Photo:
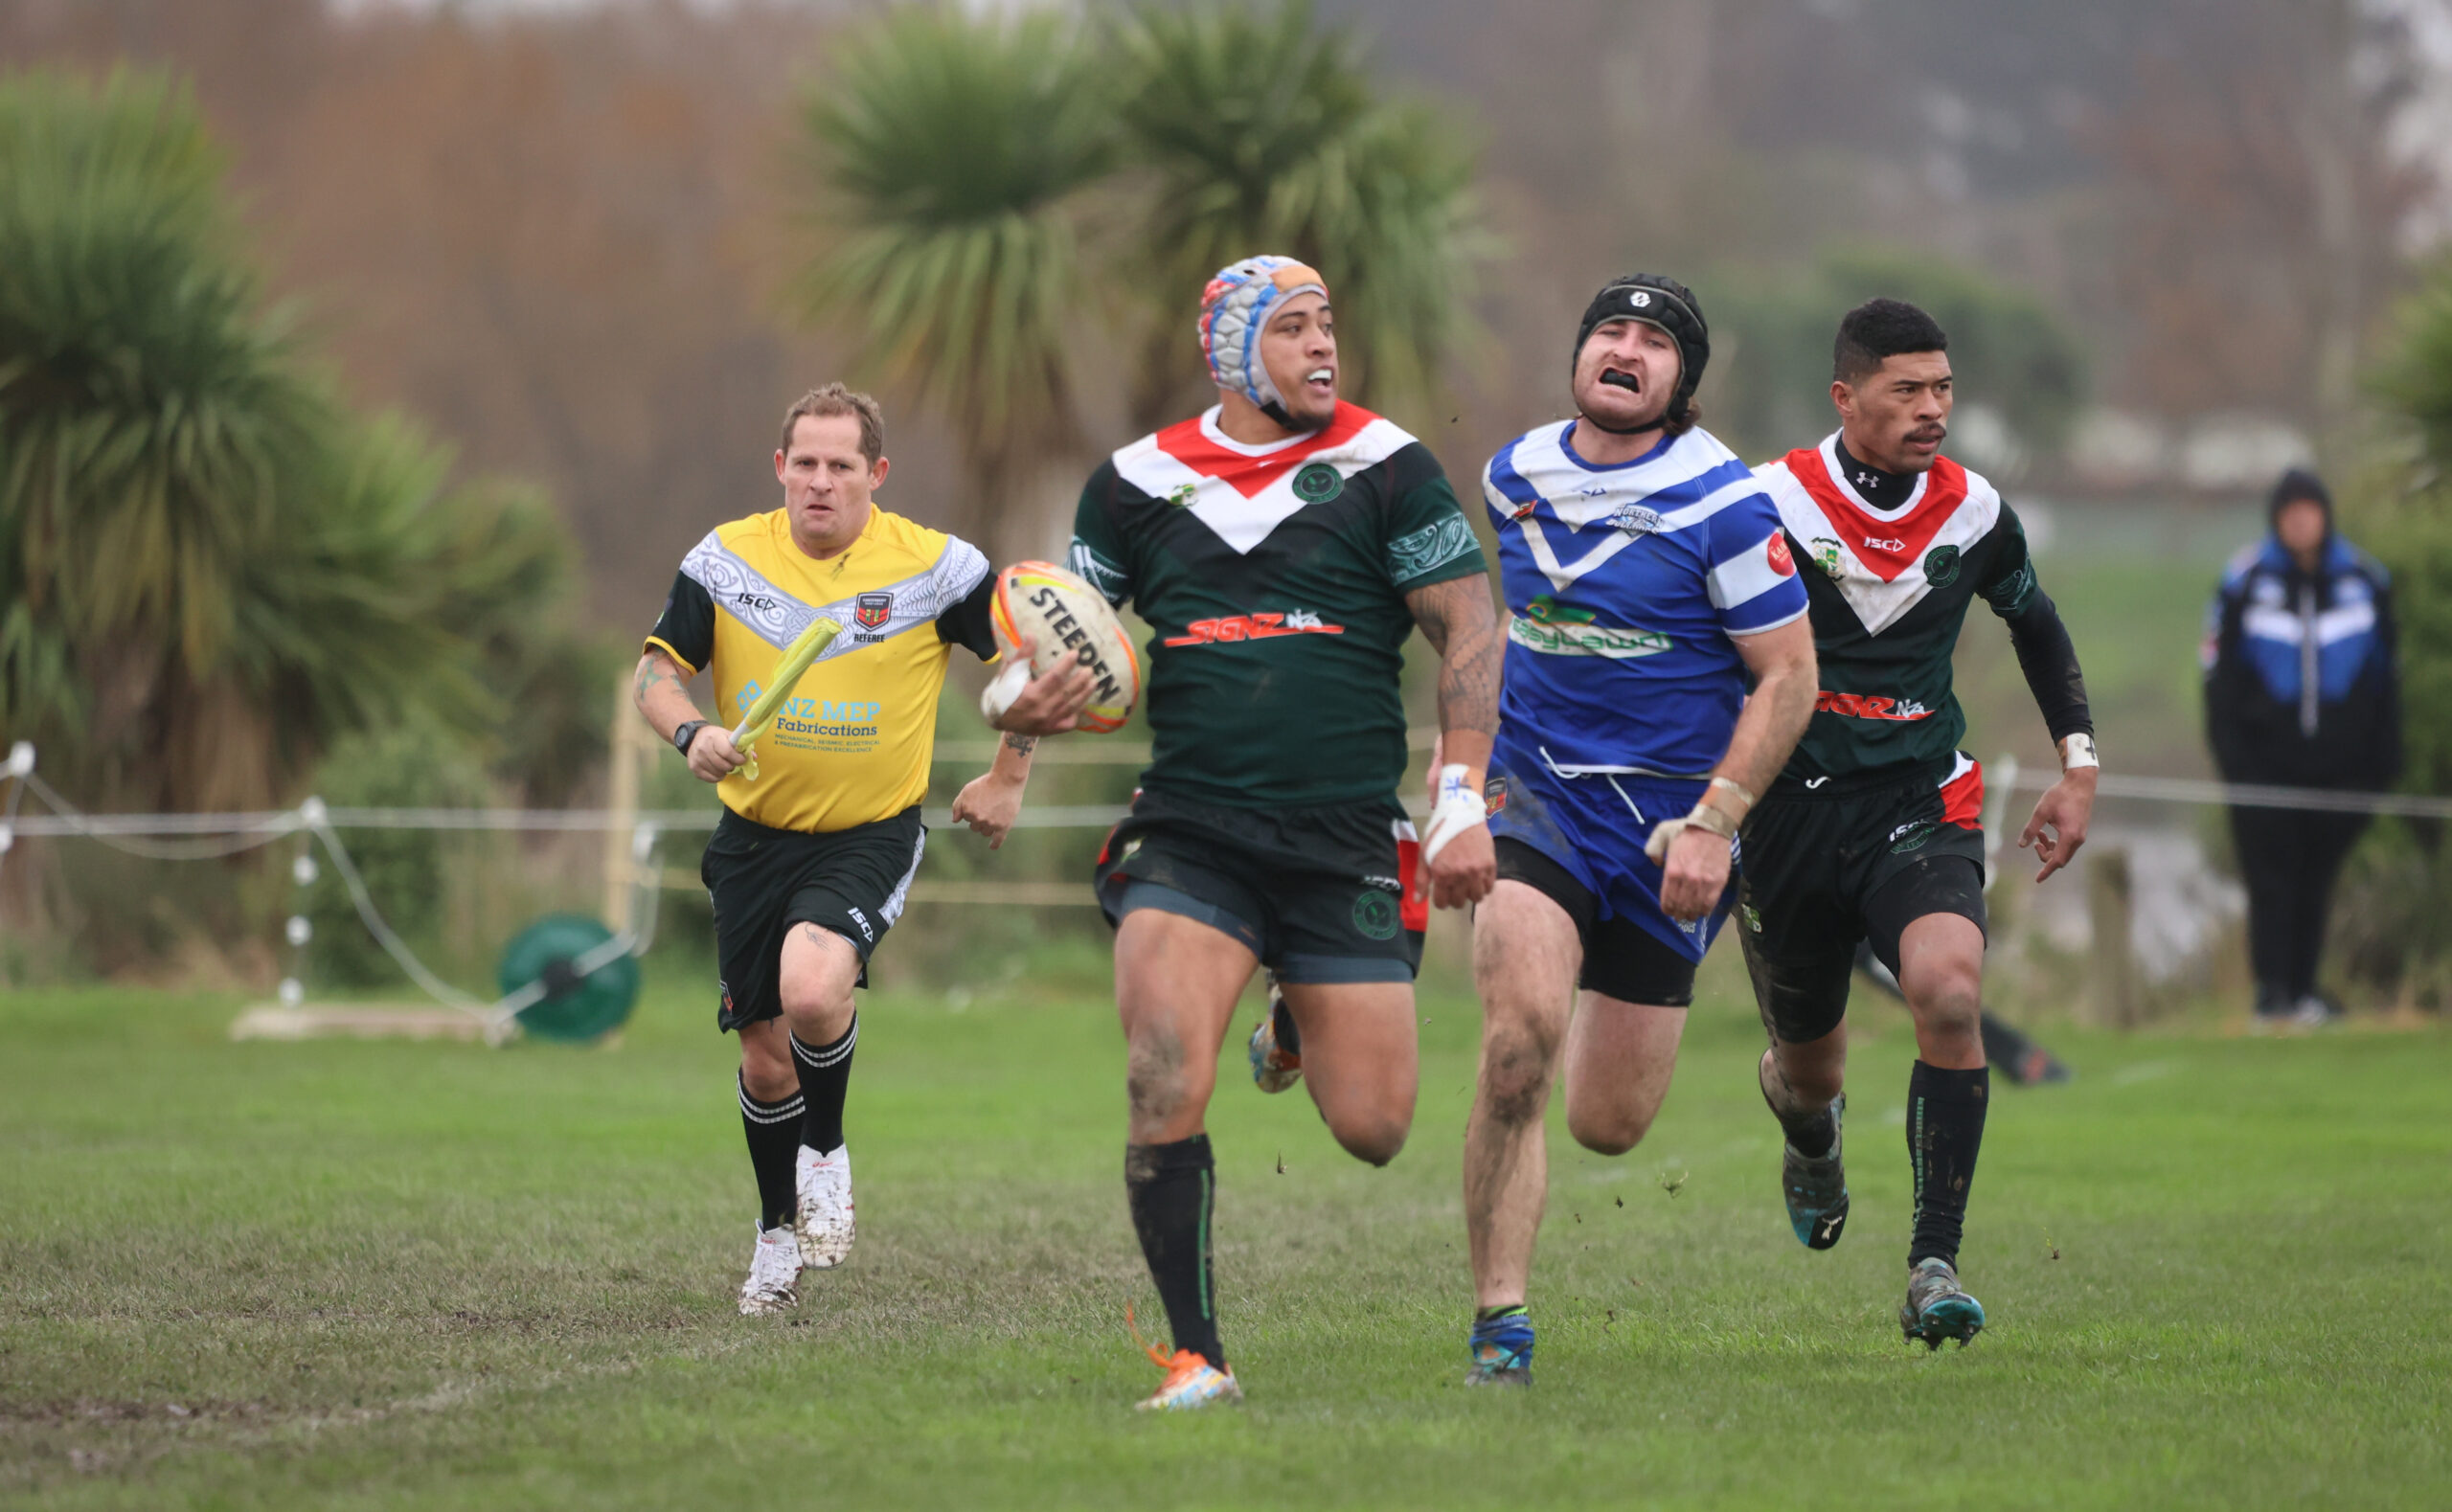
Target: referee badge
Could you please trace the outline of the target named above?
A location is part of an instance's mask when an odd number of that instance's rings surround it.
[[[857,595],[855,599],[854,620],[861,628],[874,630],[885,625],[893,615],[893,595],[889,592],[869,592]]]

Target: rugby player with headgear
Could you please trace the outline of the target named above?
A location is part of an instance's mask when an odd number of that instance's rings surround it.
[[[1125,1184],[1132,1221],[1172,1330],[1173,1352],[1150,1351],[1167,1375],[1142,1409],[1192,1410],[1241,1395],[1220,1341],[1211,1252],[1215,1166],[1204,1119],[1237,996],[1263,963],[1281,983],[1313,1103],[1342,1147],[1376,1166],[1394,1159],[1410,1130],[1419,1067],[1412,987],[1429,906],[1461,907],[1487,894],[1495,869],[1480,787],[1496,718],[1500,650],[1483,554],[1435,457],[1393,422],[1338,397],[1339,363],[1328,293],[1319,273],[1283,257],[1260,256],[1225,267],[1204,290],[1198,329],[1220,404],[1120,449],[1091,476],[1079,502],[1069,565],[1118,605],[1129,600],[1152,629],[1146,700],[1154,751],[1129,813],[1107,839],[1095,871],[1098,899],[1116,932],[1116,992],[1128,1049]],[[1445,751],[1438,801],[1419,843],[1396,792],[1407,761],[1402,645],[1418,624],[1442,660],[1437,695]],[[1273,1053],[1264,1020],[1255,1065]]]
[[[1898,1318],[1909,1341],[1971,1340],[1986,1322],[1982,1306],[1962,1288],[1955,1267],[1988,1101],[1989,1082],[1980,1026],[1985,931],[1982,770],[1957,746],[1965,723],[1952,688],[1952,655],[1970,603],[1979,595],[2006,623],[2023,672],[2058,749],[2063,776],[2039,801],[2018,842],[2036,850],[2039,882],[2066,865],[2085,840],[2098,777],[2090,711],[2073,642],[2037,578],[2018,517],[1985,479],[1940,454],[1955,396],[1945,333],[1922,309],[1879,298],[1848,312],[1837,332],[1830,394],[1842,422],[1837,433],[1757,470],[1782,515],[1807,596],[1821,673],[1814,715],[1784,770],[1747,825],[1739,932],[1770,1045],[1760,1064],[1760,1090],[1786,1135],[1782,1182],[1794,1232],[1810,1250],[1827,1250],[1840,1239],[1849,1207],[1841,1150],[1847,1004],[1856,944],[1862,938],[1899,982],[1915,1024],[1918,1056],[1909,1078],[1906,1129],[1915,1198],[1908,1291]]]
[[[1464,1211],[1478,1309],[1469,1338],[1471,1385],[1527,1383],[1535,1340],[1526,1294],[1546,1188],[1545,1109],[1563,1056],[1568,1127],[1579,1143],[1606,1156],[1625,1153],[1646,1134],[1669,1087],[1698,966],[1728,909],[1739,823],[1779,771],[1811,713],[1816,681],[1805,600],[1776,509],[1750,469],[1700,426],[1693,395],[1710,353],[1708,329],[1694,294],[1674,280],[1640,273],[1609,281],[1589,303],[1570,354],[1574,417],[1537,427],[1497,451],[1484,475],[1509,615],[1500,729],[1487,784],[1499,880],[1474,920],[1474,968],[1484,1011],[1481,1067],[1464,1157]]]

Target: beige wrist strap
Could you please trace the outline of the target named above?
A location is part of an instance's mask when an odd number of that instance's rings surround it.
[[[1698,802],[1686,818],[1688,826],[1699,828],[1724,839],[1735,840],[1738,831],[1738,821],[1723,809],[1706,802]]]

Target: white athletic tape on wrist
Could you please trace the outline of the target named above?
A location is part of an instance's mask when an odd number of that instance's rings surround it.
[[[992,726],[1005,714],[1031,680],[1031,667],[1028,661],[1017,657],[1007,666],[993,678],[983,691],[980,706],[983,716]]]
[[[2064,773],[2082,768],[2099,768],[2100,762],[2093,735],[2080,733],[2064,737],[2059,743],[2061,768]]]
[[[1698,828],[1734,843],[1737,822],[1724,810],[1699,801],[1693,809],[1684,818],[1664,821],[1655,826],[1645,846],[1645,855],[1656,865],[1665,867],[1669,850],[1680,834],[1689,828]]]
[[[1446,764],[1441,769],[1436,797],[1422,839],[1421,861],[1426,869],[1451,840],[1467,830],[1485,823],[1487,811],[1486,798],[1470,781],[1470,768],[1463,764]]]
[[[1724,790],[1735,796],[1744,812],[1749,812],[1759,800],[1756,794],[1734,779],[1722,777],[1713,777],[1707,786],[1706,797],[1712,790]]]

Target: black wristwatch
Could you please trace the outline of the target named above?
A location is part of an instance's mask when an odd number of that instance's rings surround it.
[[[685,722],[676,729],[672,737],[672,745],[687,758],[692,741],[696,733],[708,725],[708,721],[700,719]]]

